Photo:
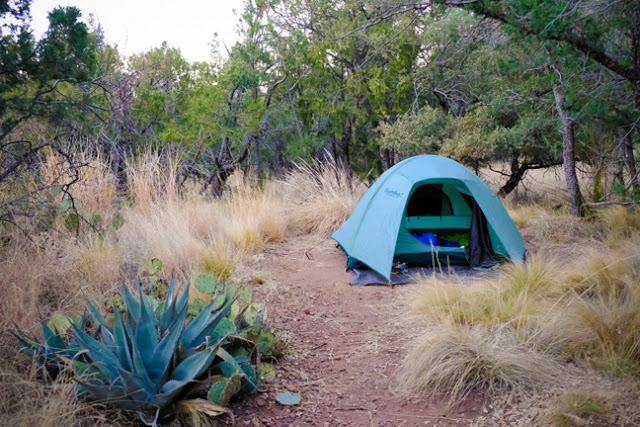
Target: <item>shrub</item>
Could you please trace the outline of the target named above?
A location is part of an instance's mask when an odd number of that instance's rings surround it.
[[[67,342],[58,327],[42,322],[44,342],[40,342],[18,329],[17,336],[24,350],[31,354],[55,376],[65,364],[72,367],[77,383],[76,391],[82,397],[111,406],[141,412],[156,411],[156,416],[172,416],[170,406],[194,387],[194,380],[201,378],[207,371],[212,387],[208,394],[210,402],[205,405],[206,414],[216,410],[221,413],[227,412],[221,405],[226,405],[231,397],[239,392],[248,393],[257,390],[258,378],[251,362],[263,328],[266,309],[263,304],[252,303],[250,288],[246,288],[236,295],[236,287],[227,287],[210,276],[199,276],[195,286],[208,301],[189,304],[189,285],[180,297],[176,294],[172,277],[164,298],[159,300],[143,292],[139,283],[137,299],[124,287],[121,294],[124,311],[122,316],[115,303],[113,321],[108,323],[92,302],[87,301],[90,316],[97,328],[92,336],[86,332],[86,317],[69,323],[73,334]],[[203,406],[192,402],[183,404],[190,408]],[[154,282],[155,295],[164,293],[157,290],[158,282]]]

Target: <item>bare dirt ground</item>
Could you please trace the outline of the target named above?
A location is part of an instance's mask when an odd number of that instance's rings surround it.
[[[629,426],[640,425],[637,403],[640,391],[634,384],[621,383],[608,375],[582,367],[574,367],[556,386],[543,389],[526,396],[504,397],[500,401],[486,402],[479,395],[472,395],[458,405],[448,408],[445,399],[437,400],[403,393],[395,377],[398,368],[420,329],[407,311],[410,297],[418,285],[376,286],[357,287],[349,285],[349,276],[345,269],[345,254],[329,239],[304,236],[268,248],[254,259],[250,274],[258,284],[254,285],[254,300],[267,302],[270,328],[287,342],[290,352],[276,364],[277,374],[275,380],[264,384],[260,394],[244,398],[233,405],[236,424],[255,427],[306,426],[529,426],[548,425],[548,414],[562,393],[569,389],[595,391],[605,396],[614,409],[605,420],[577,420],[575,425],[608,426]],[[287,391],[301,393],[302,403],[296,406],[283,406],[275,401],[275,394]],[[532,244],[534,237],[524,232],[532,253],[548,250]]]
[[[447,409],[445,403],[399,394],[394,374],[405,352],[411,326],[406,324],[407,299],[416,285],[354,287],[348,284],[344,252],[335,248],[332,240],[307,236],[270,247],[256,260],[254,270],[266,276],[266,283],[254,287],[254,300],[267,302],[271,329],[287,341],[291,352],[276,366],[278,374],[274,382],[266,385],[266,392],[239,402],[235,410],[237,425],[264,426],[438,426],[469,425],[486,411],[480,401],[470,398],[453,408]],[[302,394],[302,404],[286,408],[275,401],[275,395],[283,390]]]

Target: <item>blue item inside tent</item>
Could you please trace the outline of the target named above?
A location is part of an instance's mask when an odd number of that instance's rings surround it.
[[[412,233],[412,236],[421,242],[425,244],[434,246],[438,246],[438,240],[437,235],[433,233],[428,232],[419,236],[416,234]]]

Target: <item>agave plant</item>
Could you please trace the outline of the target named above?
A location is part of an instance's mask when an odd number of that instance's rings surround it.
[[[63,331],[60,331],[55,325],[51,326],[47,324],[44,320],[41,320],[41,324],[44,340],[41,344],[36,337],[30,335],[23,331],[15,324],[16,330],[14,334],[20,343],[22,351],[37,361],[40,365],[44,366],[50,375],[55,376],[65,360],[75,360],[84,359],[81,344],[74,338],[70,339],[68,344],[65,340]],[[86,316],[83,316],[78,323],[78,328],[84,330],[86,323]]]
[[[164,302],[157,316],[151,300],[144,295],[138,283],[139,299],[134,298],[125,286],[122,293],[125,312],[123,317],[118,310],[114,309],[113,327],[109,325],[92,303],[88,302],[90,316],[99,327],[100,340],[90,336],[81,328],[72,325],[75,338],[86,352],[88,363],[78,365],[82,375],[80,381],[80,393],[91,399],[103,400],[113,406],[136,410],[163,409],[179,395],[185,386],[204,373],[214,360],[226,337],[222,337],[216,342],[208,342],[218,323],[222,320],[234,301],[234,288],[227,288],[221,306],[215,311],[214,306],[219,299],[211,301],[200,313],[187,324],[189,284],[180,298],[175,294],[174,283],[172,279]]]
[[[79,394],[88,399],[100,401],[110,406],[143,412],[156,409],[156,417],[179,397],[191,397],[199,392],[206,393],[209,403],[205,405],[207,414],[217,411],[223,412],[231,397],[239,393],[248,393],[257,391],[258,378],[251,362],[257,347],[262,348],[263,327],[266,311],[264,304],[252,303],[250,288],[241,289],[236,297],[236,287],[227,287],[221,282],[210,284],[213,278],[200,276],[195,285],[208,303],[189,304],[189,284],[181,296],[176,295],[173,276],[163,299],[146,295],[137,282],[138,295],[134,297],[125,286],[121,292],[123,314],[113,302],[113,320],[109,323],[92,302],[87,300],[88,312],[98,330],[91,336],[85,330],[86,316],[69,326],[73,336],[67,342],[61,331],[42,322],[44,340],[43,344],[18,329],[16,334],[24,350],[53,371],[65,364],[71,364],[76,374]],[[187,388],[189,384],[202,377],[206,370],[210,380],[200,384],[211,384],[209,392],[201,387]],[[198,403],[195,407],[200,407],[207,401],[196,399],[188,401]]]

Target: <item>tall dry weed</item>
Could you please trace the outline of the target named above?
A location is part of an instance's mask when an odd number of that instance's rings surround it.
[[[608,242],[612,247],[616,247],[627,239],[640,238],[640,208],[634,207],[630,208],[618,205],[610,205],[598,211],[597,216],[607,225],[607,236]]]
[[[470,282],[464,279],[460,279],[451,283],[446,283],[434,278],[422,283],[413,296],[411,306],[412,312],[447,323],[474,325],[495,326],[502,324],[508,324],[515,328],[529,324],[533,318],[538,316],[545,292],[555,283],[553,264],[534,256],[522,265],[509,264],[496,276]]]
[[[156,206],[165,206],[172,205],[179,202],[178,179],[178,160],[175,155],[170,153],[162,155],[149,151],[134,160],[129,160],[129,166],[127,172],[128,196],[134,206],[139,210],[143,212]]]
[[[407,354],[398,377],[398,383],[407,391],[429,397],[438,396],[448,397],[449,406],[458,403],[472,392],[482,393],[485,398],[503,397],[509,393],[526,394],[540,386],[557,382],[562,376],[563,370],[561,364],[554,358],[520,342],[515,331],[506,325],[489,328],[465,325],[455,325],[449,324],[428,328],[411,351]]]
[[[67,375],[61,375],[51,384],[45,387],[40,377],[40,367],[34,363],[27,365],[18,361],[4,359],[0,369],[0,425],[7,426],[41,426],[48,427],[89,425],[98,427],[103,426],[110,426],[123,420],[121,414],[115,411],[106,411],[102,408],[95,407],[78,399],[74,388],[75,384]],[[17,372],[14,366],[25,366],[21,372]]]
[[[220,277],[228,278],[245,257],[262,249],[266,243],[272,241],[279,242],[285,238],[288,222],[284,202],[276,193],[268,188],[261,188],[241,179],[221,199],[211,200],[195,192],[179,195],[171,183],[175,182],[175,167],[163,168],[157,165],[161,159],[150,155],[142,158],[130,173],[131,193],[136,201],[132,206],[123,209],[124,225],[117,231],[117,237],[129,263],[141,267],[146,259],[157,258],[162,260],[167,270],[181,271],[187,275],[204,270]]]
[[[616,376],[631,376],[640,377],[640,242],[634,239],[618,242],[617,248],[606,251],[585,250],[583,257],[564,271],[563,288],[567,295],[567,308],[562,314],[563,326],[556,331],[565,344],[565,350],[569,356],[585,358],[591,363],[602,368]]]
[[[345,168],[334,162],[321,163],[315,162],[311,164],[303,163],[296,165],[292,171],[288,173],[284,180],[285,192],[285,199],[291,206],[289,211],[290,221],[294,231],[301,234],[312,233],[328,237],[340,227],[348,218],[366,190],[365,186],[357,180],[350,178]]]

